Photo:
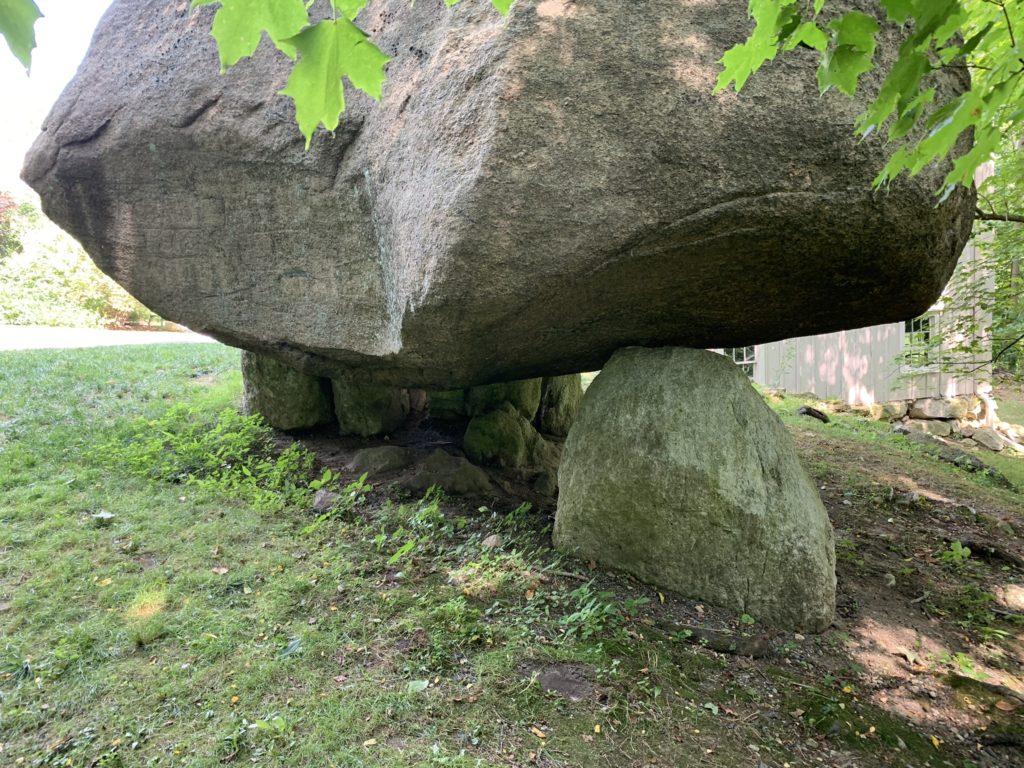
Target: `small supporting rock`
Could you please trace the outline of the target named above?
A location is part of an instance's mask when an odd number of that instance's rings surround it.
[[[581,374],[565,375],[543,379],[540,407],[537,416],[537,428],[543,433],[560,437],[566,436],[577,416],[583,395]]]
[[[480,416],[494,411],[506,403],[511,404],[525,419],[532,421],[537,413],[541,399],[541,379],[537,378],[479,386],[469,389],[466,398],[468,416]]]
[[[491,465],[512,469],[517,469],[529,466],[543,466],[557,461],[557,456],[532,425],[511,403],[504,403],[497,410],[471,419],[464,437],[463,447],[468,457],[475,463]]]
[[[409,485],[413,490],[425,491],[432,486],[436,485],[453,494],[462,495],[480,495],[492,492],[493,488],[488,475],[484,470],[470,463],[467,459],[450,455],[438,448],[425,461],[416,475],[410,480]]]
[[[644,580],[791,629],[821,631],[830,625],[835,611],[834,537],[828,517],[815,488],[801,466],[786,428],[752,387],[743,372],[723,356],[700,350],[627,348],[616,353],[591,386],[567,440],[559,473],[560,493],[554,531],[554,543],[562,551],[629,572]]]
[[[332,383],[333,387],[334,407],[341,434],[365,437],[388,433],[398,428],[405,420],[409,412],[409,399],[408,392],[402,389],[370,383],[335,379]]]
[[[283,430],[307,429],[333,421],[334,415],[329,392],[329,383],[325,380],[303,374],[271,357],[243,350],[241,360],[244,389],[244,411],[249,414],[259,414],[273,427]]]

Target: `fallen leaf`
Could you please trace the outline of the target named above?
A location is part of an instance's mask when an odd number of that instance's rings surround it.
[[[939,750],[940,746],[943,742],[937,736],[931,735],[931,742],[936,750]]]
[[[407,692],[412,694],[424,692],[429,686],[429,680],[412,680],[407,685]]]
[[[378,743],[376,739],[372,738],[371,739],[365,740],[362,745],[364,747],[369,747],[374,746]]]
[[[317,618],[315,617],[309,617],[307,621],[308,625],[315,625],[317,622]]]
[[[342,674],[334,677],[333,679],[335,683],[341,684],[347,681],[347,675]]]
[[[1004,699],[1001,699],[995,703],[995,707],[1001,711],[1010,713],[1015,711],[1019,706]]]
[[[535,595],[535,591],[532,589],[528,589],[527,591],[526,589],[525,597],[527,601],[529,601],[533,599]]]
[[[542,739],[546,739],[547,734],[536,726],[531,726],[530,731],[538,738]]]
[[[222,566],[216,566],[211,569],[213,573],[219,575],[223,575],[229,572],[229,568]]]
[[[594,733],[596,734],[600,734],[602,729],[600,724],[595,724],[594,729]]]
[[[104,578],[104,579],[98,582],[99,586],[104,587],[109,586],[113,583],[111,578]]]
[[[240,697],[236,695],[231,697],[230,702],[232,706],[237,704],[239,702],[240,698]]]

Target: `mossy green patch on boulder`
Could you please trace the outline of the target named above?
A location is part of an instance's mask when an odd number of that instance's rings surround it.
[[[526,419],[532,422],[540,406],[542,379],[538,378],[478,386],[470,388],[467,393],[467,415],[472,416],[480,416],[496,410],[505,403],[509,403]]]
[[[577,416],[583,396],[582,379],[580,374],[543,378],[541,400],[537,417],[537,424],[540,431],[546,434],[563,437],[567,435]]]
[[[433,418],[444,420],[452,420],[466,417],[468,413],[468,408],[466,400],[466,392],[463,388],[453,390],[430,390],[426,391],[429,415]]]
[[[516,468],[525,466],[529,462],[532,427],[510,403],[503,403],[498,409],[472,419],[469,424],[463,440],[463,448],[468,456],[474,463],[495,465],[501,467]]]
[[[501,405],[498,409],[472,419],[469,424],[463,440],[463,448],[470,459],[475,463],[515,469],[531,466],[548,466],[557,462],[557,454],[529,422],[508,402]]]
[[[259,414],[273,427],[283,430],[293,430],[310,428],[333,421],[334,415],[328,381],[306,375],[269,356],[243,350],[241,360],[244,388],[244,410],[249,414]]]
[[[409,400],[407,391],[398,388],[369,383],[337,379],[332,381],[334,401],[334,408],[341,434],[366,437],[390,432],[401,426],[409,412]]]
[[[560,493],[554,531],[554,543],[562,551],[632,573],[642,580],[792,629],[822,631],[833,621],[835,606],[835,558],[832,528],[817,491],[800,464],[787,430],[738,368],[723,356],[700,350],[627,348],[616,353],[590,387],[564,449],[559,474]]]

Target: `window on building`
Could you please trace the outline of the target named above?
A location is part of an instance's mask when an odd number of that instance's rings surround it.
[[[933,326],[933,317],[929,315],[925,315],[905,321],[904,342],[904,356],[908,365],[915,367],[923,367],[928,365],[930,361],[930,354]]]
[[[756,349],[753,345],[735,348],[723,348],[723,354],[728,357],[742,369],[747,376],[753,378],[756,361]]]

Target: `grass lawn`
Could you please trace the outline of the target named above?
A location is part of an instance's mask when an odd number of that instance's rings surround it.
[[[1020,626],[1009,612],[993,613],[990,591],[1022,575],[1000,563],[944,557],[950,536],[970,534],[1014,548],[1022,498],[907,449],[881,430],[844,417],[830,427],[796,416],[791,403],[780,406],[837,527],[842,615],[834,631],[817,638],[788,635],[560,557],[548,548],[551,511],[511,505],[491,509],[430,495],[415,499],[396,489],[364,489],[351,478],[326,478],[299,447],[268,452],[267,435],[251,421],[231,415],[241,395],[237,351],[214,345],[0,353],[0,766],[286,765],[291,766],[584,766],[1021,765],[1019,752],[982,743],[984,735],[1021,733],[1016,703],[976,680],[1013,684],[1020,664]],[[864,626],[915,627],[919,644],[875,649],[908,667],[898,685],[872,666]],[[774,644],[770,657],[754,660],[694,643],[688,627],[699,624],[723,633],[763,635]],[[910,480],[934,495],[974,502],[973,518],[927,496],[902,507],[892,500]],[[897,703],[907,680],[935,682],[929,716]],[[318,518],[310,509],[315,486],[323,482],[343,493],[340,507]],[[906,538],[884,538],[904,523]],[[893,573],[893,590],[880,586]]]

